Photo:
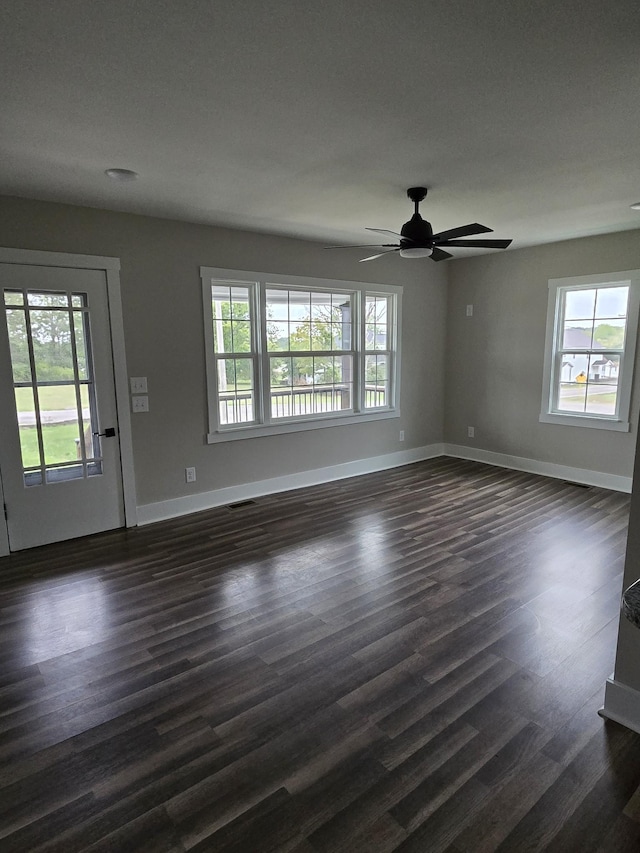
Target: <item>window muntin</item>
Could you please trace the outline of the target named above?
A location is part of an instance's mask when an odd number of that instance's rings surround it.
[[[268,398],[270,419],[301,417],[353,410],[353,361],[352,336],[353,294],[274,287],[268,287],[265,294],[265,307],[270,385]]]
[[[550,294],[542,421],[616,429],[627,429],[638,311],[638,273],[632,272],[550,281]]]
[[[256,421],[256,338],[253,320],[253,284],[219,281],[211,284],[211,306],[214,355],[218,402],[218,417],[221,425],[250,424]]]
[[[3,297],[10,350],[16,408],[25,486],[36,486],[102,474],[102,460],[98,435],[95,393],[92,361],[88,294],[4,288]]]
[[[558,311],[561,339],[555,353],[556,365],[552,405],[552,412],[578,414],[617,418],[619,406],[618,382],[626,332],[629,285],[618,286],[605,285],[585,288],[561,288],[558,292]]]
[[[332,424],[334,420],[397,416],[397,321],[401,289],[359,285],[288,277],[256,277],[256,281],[247,281],[248,273],[218,277],[225,271],[202,268],[207,345],[210,428],[209,441],[227,437],[284,431]]]
[[[365,385],[364,406],[368,409],[384,408],[389,405],[390,396],[389,369],[391,359],[392,331],[390,327],[390,323],[392,316],[392,299],[388,296],[373,294],[367,294],[365,304],[365,341],[364,345],[366,353],[364,365],[365,369]]]

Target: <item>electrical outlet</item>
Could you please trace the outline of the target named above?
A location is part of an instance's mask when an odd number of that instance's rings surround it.
[[[130,388],[131,394],[146,394],[148,390],[146,377],[130,377]]]
[[[470,438],[474,438],[475,436],[475,428],[472,426],[468,426],[468,437]]]
[[[145,412],[149,412],[149,405],[148,396],[135,395],[131,397],[132,405],[132,410],[134,413]]]
[[[400,430],[399,433],[399,441],[402,442],[405,440],[405,434],[404,430]]]
[[[187,483],[192,483],[196,481],[196,471],[195,467],[186,467],[185,470],[185,479]]]
[[[468,317],[472,317],[473,315],[473,305],[469,303],[466,307],[466,316]]]

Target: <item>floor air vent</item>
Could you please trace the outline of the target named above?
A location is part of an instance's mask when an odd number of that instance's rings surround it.
[[[249,499],[247,500],[241,501],[230,504],[226,506],[231,509],[236,509],[241,508],[252,505],[255,505],[256,501]]]
[[[566,484],[574,486],[585,489],[590,489],[592,486],[588,484],[581,483],[570,481],[562,481]]]

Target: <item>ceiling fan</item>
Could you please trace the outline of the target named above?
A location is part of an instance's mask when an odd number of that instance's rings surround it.
[[[474,223],[434,234],[430,223],[422,218],[419,212],[419,204],[427,196],[427,187],[412,187],[407,190],[407,195],[415,205],[415,211],[411,219],[402,226],[400,233],[374,228],[365,228],[370,231],[400,238],[399,243],[389,244],[371,244],[367,246],[333,246],[325,248],[377,248],[385,250],[360,260],[360,262],[371,261],[391,252],[399,252],[401,257],[430,257],[434,261],[441,261],[453,256],[441,247],[458,247],[507,248],[513,240],[508,239],[459,240],[455,238],[491,232],[492,229],[477,223]]]

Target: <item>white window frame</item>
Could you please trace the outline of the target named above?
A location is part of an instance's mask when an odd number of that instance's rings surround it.
[[[630,428],[629,416],[635,356],[640,297],[640,270],[632,270],[609,273],[553,279],[549,280],[549,290],[541,414],[539,420],[545,423],[627,432]],[[564,319],[562,309],[564,302],[564,295],[567,291],[619,285],[629,285],[625,344],[620,356],[616,413],[612,415],[597,415],[592,413],[562,412],[557,409],[556,395],[558,386],[559,357],[562,339]]]
[[[398,286],[256,272],[208,267],[200,267],[202,285],[208,409],[208,423],[207,444],[360,423],[400,417],[401,319],[402,287]],[[351,295],[353,318],[353,378],[352,409],[345,412],[307,415],[297,418],[269,419],[267,396],[269,392],[269,356],[275,354],[267,349],[265,296],[266,288],[282,286],[291,290],[341,292]],[[249,423],[221,424],[219,420],[218,399],[218,381],[214,349],[211,286],[217,281],[243,286],[252,285],[255,291],[251,301],[252,311],[252,337],[256,344],[255,397],[256,420]],[[363,308],[367,296],[391,296],[389,324],[390,346],[386,351],[365,350],[365,318]],[[389,406],[365,409],[364,365],[366,355],[390,353],[388,377],[389,385]]]

